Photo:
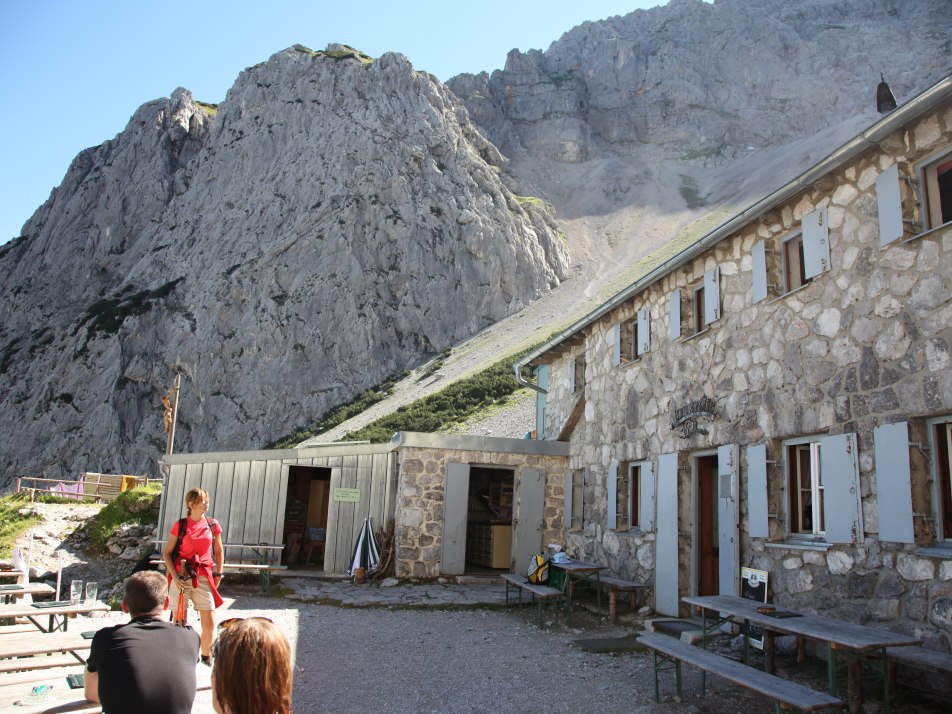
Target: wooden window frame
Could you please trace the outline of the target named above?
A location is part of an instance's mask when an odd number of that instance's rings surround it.
[[[923,231],[934,229],[952,222],[952,146],[924,160],[918,167],[920,191],[921,217]]]
[[[786,459],[786,473],[788,493],[788,531],[792,538],[824,539],[826,533],[824,519],[824,492],[823,477],[820,467],[820,442],[811,440],[795,440],[784,444]],[[806,525],[805,500],[805,493],[810,500],[809,507],[810,524]]]

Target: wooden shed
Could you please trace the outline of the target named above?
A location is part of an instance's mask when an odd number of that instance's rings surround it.
[[[394,516],[397,480],[396,459],[390,444],[334,443],[290,450],[203,453],[165,455],[159,463],[164,482],[159,518],[159,539],[167,538],[173,523],[185,514],[184,497],[190,489],[198,487],[208,491],[210,500],[209,515],[217,519],[223,528],[224,544],[284,544],[280,559],[283,564],[319,565],[322,561],[324,573],[345,574],[349,568],[353,547],[364,518],[371,515],[376,529],[382,530]],[[229,559],[239,557],[240,548],[234,547],[225,552]],[[306,547],[314,542],[323,544],[315,549]]]

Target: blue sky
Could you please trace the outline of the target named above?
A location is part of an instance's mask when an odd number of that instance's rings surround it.
[[[0,77],[2,81],[0,201],[0,244],[18,236],[24,223],[60,183],[72,159],[82,150],[115,137],[142,103],[169,95],[179,86],[190,89],[197,100],[219,103],[242,70],[295,43],[322,50],[329,42],[347,43],[374,57],[391,50],[405,54],[417,69],[428,71],[444,81],[462,72],[491,71],[502,67],[509,49],[543,49],[577,24],[664,4],[666,0],[484,0],[477,2],[370,0],[352,3],[339,0],[227,2],[164,3],[133,0],[0,0]]]

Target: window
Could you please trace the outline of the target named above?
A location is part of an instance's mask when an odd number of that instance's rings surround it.
[[[793,291],[811,282],[817,275],[830,269],[829,237],[826,208],[822,208],[803,216],[800,230],[779,240],[779,251],[773,242],[759,241],[752,246],[751,257],[753,285],[752,290],[752,303],[768,298],[770,288],[782,295]],[[779,252],[779,261],[774,256]]]
[[[583,529],[584,491],[584,470],[568,470],[565,476],[563,526],[570,531],[579,531]]]
[[[813,278],[807,276],[804,259],[804,249],[802,233],[798,233],[782,242],[782,257],[783,287],[784,293],[793,291],[811,282]]]
[[[630,363],[637,360],[640,356],[648,351],[650,346],[649,316],[647,308],[640,309],[634,319],[626,320],[613,327],[613,365],[617,366]]]
[[[570,392],[573,394],[583,391],[585,385],[586,367],[584,355],[580,355],[575,357],[569,365],[569,372]]]
[[[926,230],[940,226],[952,221],[952,150],[946,150],[942,155],[928,159],[919,169],[922,198],[922,212]]]
[[[944,422],[935,425],[934,439],[936,459],[936,480],[938,516],[938,526],[941,539],[947,541],[952,541],[952,422]]]
[[[654,462],[646,461],[620,464],[613,461],[609,468],[608,479],[608,511],[606,525],[608,529],[620,531],[638,530],[644,531],[653,529],[654,493]]]
[[[703,282],[692,289],[689,308],[682,312],[680,288],[674,291],[669,295],[669,339],[676,340],[682,335],[682,319],[686,320],[690,335],[695,335],[705,330],[707,326],[721,318],[719,268],[715,266],[704,274]]]
[[[788,457],[791,503],[790,501],[791,524],[790,533],[814,535],[821,535],[825,534],[823,503],[824,491],[820,472],[819,443],[813,442],[788,446]]]
[[[863,540],[862,510],[856,434],[850,433],[840,435],[800,438],[787,441],[782,445],[785,468],[786,489],[785,508],[786,531],[792,542],[802,541],[834,543],[857,543]],[[764,472],[766,463],[755,464],[754,459],[766,459],[765,451],[748,449],[748,466],[754,474]],[[763,523],[764,514],[751,514],[750,519]],[[766,508],[766,500],[759,498],[757,508]],[[753,499],[748,506],[754,507]]]

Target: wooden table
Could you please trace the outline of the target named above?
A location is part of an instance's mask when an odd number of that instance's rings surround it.
[[[754,624],[764,629],[765,669],[772,674],[775,666],[773,639],[776,634],[797,636],[800,643],[804,637],[827,645],[828,682],[830,695],[836,695],[836,656],[839,652],[849,658],[849,691],[851,712],[858,712],[862,705],[861,673],[863,661],[877,659],[882,670],[884,698],[884,711],[889,712],[888,658],[885,648],[921,645],[922,641],[916,637],[878,628],[846,622],[825,616],[793,612],[779,607],[773,615],[756,611],[763,604],[735,596],[686,596],[682,601],[701,610],[704,637],[725,622],[740,622],[744,624],[745,646],[745,661],[749,661],[749,639],[747,625]],[[707,610],[721,613],[715,624],[709,629],[706,616]]]
[[[600,580],[600,572],[607,569],[607,566],[576,560],[571,560],[561,563],[557,563],[550,560],[549,564],[551,568],[562,570],[566,575],[563,587],[567,600],[566,604],[568,625],[572,627],[573,593],[574,586],[572,582],[573,578],[580,581],[589,580],[594,580],[596,587],[597,608],[600,612],[600,595],[601,591]]]
[[[5,619],[26,618],[43,632],[52,632],[59,629],[65,632],[67,628],[68,620],[71,615],[86,614],[93,612],[110,611],[110,606],[100,601],[81,602],[54,607],[41,608],[33,605],[18,603],[0,605],[0,621]],[[44,617],[48,617],[48,624],[45,629],[39,620]]]
[[[82,689],[69,689],[63,670],[57,670],[48,678],[30,678],[30,681],[18,681],[7,685],[0,678],[0,711],[14,712],[18,714],[57,714],[69,712],[75,714],[99,714],[102,710],[101,706],[85,699]],[[51,697],[47,701],[31,704],[25,703],[35,685],[52,685]],[[211,668],[199,663],[196,667],[197,681],[197,691],[209,690],[211,686]],[[70,670],[78,674],[83,670]]]
[[[2,595],[4,604],[8,604],[27,594],[45,596],[50,596],[55,593],[55,589],[51,586],[45,583],[29,583],[21,585],[0,585],[0,595]]]
[[[50,666],[48,659],[39,655],[70,654],[79,664],[85,664],[86,654],[91,648],[92,639],[83,637],[80,632],[57,632],[51,633],[34,631],[8,635],[0,638],[0,672],[20,671],[46,668]]]
[[[0,570],[0,579],[13,578],[18,579],[25,576],[25,572],[20,570]]]

